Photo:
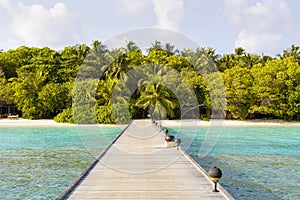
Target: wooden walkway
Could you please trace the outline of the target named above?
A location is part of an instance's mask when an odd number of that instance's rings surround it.
[[[194,199],[234,199],[221,187],[219,187],[220,193],[212,192],[213,184],[209,179],[203,169],[182,151],[175,148],[166,148],[164,142],[164,135],[160,133],[160,129],[151,123],[150,120],[139,120],[133,122],[120,136],[95,162],[85,174],[81,177],[63,194],[58,199],[86,200],[89,199],[137,199],[141,200],[146,199],[185,199],[189,200]]]

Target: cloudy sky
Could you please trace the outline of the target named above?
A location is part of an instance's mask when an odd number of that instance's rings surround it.
[[[235,47],[244,47],[248,52],[262,54],[275,55],[294,44],[300,46],[300,1],[296,0],[84,0],[0,0],[0,48],[5,50],[15,48],[21,45],[41,47],[46,46],[59,50],[66,46],[85,43],[90,45],[93,40],[105,41],[115,36],[128,31],[152,27],[172,30],[192,39],[200,46],[216,48],[217,53],[232,53]]]

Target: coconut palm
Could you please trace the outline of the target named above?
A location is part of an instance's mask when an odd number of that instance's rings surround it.
[[[243,57],[242,58],[243,63],[243,67],[246,67],[250,69],[256,64],[259,63],[260,59],[260,56],[259,56],[255,54],[245,53]]]
[[[96,97],[97,101],[96,100],[96,105],[101,105],[106,106],[111,105],[112,95],[115,84],[116,86],[117,81],[118,80],[114,79],[109,78],[105,80],[100,80],[99,84],[98,85],[96,93]]]
[[[109,65],[105,73],[105,76],[108,77],[119,79],[121,78],[125,78],[124,76],[126,73],[130,68],[126,53],[124,53],[124,49],[118,48],[120,49],[114,49],[110,52],[109,57],[110,55],[110,60],[112,61]]]
[[[107,45],[105,45],[101,42],[97,40],[96,40],[92,42],[92,51],[93,51],[95,55],[100,55],[100,54],[109,52],[109,51],[106,46]]]
[[[129,41],[128,43],[127,41],[126,48],[126,52],[137,51],[135,50],[140,50],[140,49],[133,41]]]
[[[285,50],[284,50],[282,55],[277,55],[281,58],[292,57],[299,63],[300,63],[300,48],[299,46],[295,46],[294,43],[291,47]]]
[[[136,74],[140,74],[139,79],[137,82],[139,87],[138,92],[139,97],[138,97],[135,105],[145,110],[149,111],[152,116],[156,119],[161,119],[166,117],[167,115],[171,117],[175,116],[174,110],[177,106],[177,101],[173,94],[166,86],[166,75],[170,73],[167,67],[161,65],[155,64],[150,64],[138,69]]]
[[[84,61],[79,70],[77,76],[77,80],[86,80],[92,78],[98,79],[104,73],[108,66],[111,61],[109,55],[108,57],[109,51],[107,48],[103,43],[97,40],[92,43],[92,46]]]
[[[107,54],[109,53],[109,50],[108,50],[106,45],[105,45],[101,42],[97,40],[94,40],[92,44],[92,48],[91,48],[87,57],[86,61],[91,62],[93,62],[98,64],[102,66],[107,64],[107,62],[109,62]]]
[[[170,44],[171,43],[165,43],[164,50],[168,52],[168,55],[179,55],[179,50],[174,48],[176,47],[175,46]]]
[[[163,48],[161,42],[156,40],[156,41],[153,42],[155,43],[152,43],[150,49],[149,47],[148,52],[150,52],[154,50],[162,50]]]
[[[153,119],[163,119],[167,117],[168,114],[171,118],[175,116],[174,109],[175,109],[177,105],[172,96],[172,94],[164,87],[158,83],[149,83],[143,87],[143,90],[141,91],[141,95],[137,101],[136,102],[136,106],[137,106],[146,110],[149,110],[150,114],[151,115]]]
[[[225,71],[226,69],[230,69],[234,67],[235,66],[234,55],[232,54],[224,54],[220,60],[218,62],[218,67],[221,72]]]
[[[75,46],[76,51],[78,59],[78,60],[82,60],[83,61],[87,55],[89,53],[90,49],[87,45],[84,44],[80,45],[79,44]]]

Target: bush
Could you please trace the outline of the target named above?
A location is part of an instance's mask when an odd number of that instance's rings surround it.
[[[59,123],[69,123],[88,124],[93,124],[97,123],[106,124],[112,124],[116,122],[112,116],[112,111],[111,106],[98,106],[95,110],[97,116],[97,120],[92,116],[90,116],[85,113],[77,112],[76,116],[76,120],[74,123],[74,113],[72,108],[68,108],[63,110],[63,112],[59,113],[53,120]]]
[[[112,111],[111,106],[99,106],[96,108],[96,112],[97,118],[99,123],[104,124],[111,124],[115,123],[115,121],[112,116]]]
[[[54,116],[54,121],[60,123],[74,123],[74,117],[73,113],[72,108],[66,108],[68,109],[64,109],[63,112],[59,113],[55,118]]]
[[[75,107],[73,104],[74,123],[79,124],[97,124],[98,122],[97,117],[95,112],[95,108],[94,105],[89,105],[79,106]]]

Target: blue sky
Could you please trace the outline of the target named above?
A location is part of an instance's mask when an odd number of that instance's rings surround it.
[[[234,48],[240,46],[252,53],[265,54],[274,56],[294,44],[300,46],[300,1],[294,0],[84,0],[63,0],[59,1],[53,0],[0,0],[0,48],[5,50],[15,48],[22,45],[42,47],[47,46],[59,50],[66,46],[85,43],[89,45],[94,39],[105,41],[124,32],[151,27],[156,28],[167,29],[178,32],[193,40],[201,47],[211,47],[221,54],[234,52]]]

